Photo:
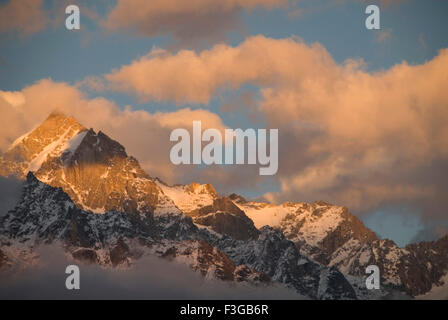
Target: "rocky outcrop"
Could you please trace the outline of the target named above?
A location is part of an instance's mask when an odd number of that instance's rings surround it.
[[[258,235],[258,231],[253,222],[241,209],[237,207],[229,197],[219,197],[213,187],[208,184],[201,185],[196,183],[192,183],[184,186],[182,185],[169,186],[159,180],[156,182],[166,195],[172,199],[176,206],[193,219],[196,224],[209,227],[215,232],[232,237],[239,240],[246,240]]]
[[[243,211],[238,208],[231,200],[225,197],[221,197],[214,200],[212,205],[209,205],[195,210],[188,213],[188,215],[192,217],[195,223],[211,227],[212,230],[218,233],[226,235],[238,240],[246,240],[257,236],[259,233],[255,227],[251,219],[248,218]]]
[[[411,244],[405,247],[405,248],[409,253],[401,258],[400,265],[398,272],[407,292],[414,296],[426,293],[434,286],[439,286],[444,284],[441,281],[448,271],[448,234],[446,236],[436,241],[430,242],[422,242],[415,244]]]
[[[243,264],[267,275],[274,281],[279,282],[303,295],[316,299],[356,299],[356,293],[345,277],[335,268],[328,268],[317,263],[300,254],[295,245],[291,241],[287,240],[281,232],[270,227],[266,226],[261,228],[258,236],[254,239],[246,241],[240,241],[229,238],[215,238],[209,239],[212,243],[225,253],[237,264]]]
[[[234,202],[238,204],[242,204],[247,203],[247,200],[243,197],[240,195],[233,193],[229,195],[228,198]]]
[[[96,264],[99,262],[99,258],[95,250],[87,248],[81,248],[74,250],[72,253],[72,257],[75,259],[87,264]]]
[[[216,278],[227,281],[235,281],[240,282],[244,281],[266,283],[270,281],[269,277],[262,273],[256,271],[244,265],[240,265],[238,266],[222,252],[220,250],[203,240],[198,241],[191,241],[185,242],[180,245],[174,245],[169,247],[163,252],[161,256],[166,259],[172,260],[178,259],[182,260],[190,256],[195,256],[196,260],[191,265],[192,269],[200,273],[207,278]]]

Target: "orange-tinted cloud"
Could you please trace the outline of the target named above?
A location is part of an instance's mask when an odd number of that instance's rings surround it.
[[[448,95],[446,91],[448,80],[448,49],[443,50],[432,60],[421,65],[409,65],[404,62],[381,72],[366,72],[362,61],[347,60],[344,64],[337,64],[320,44],[308,45],[297,39],[270,39],[263,36],[255,36],[234,47],[222,44],[198,53],[186,49],[174,54],[163,52],[152,53],[105,76],[113,88],[137,95],[143,101],[167,101],[181,105],[187,103],[207,103],[225,90],[237,90],[247,83],[258,87],[261,98],[256,101],[256,110],[263,116],[269,127],[280,129],[280,163],[278,177],[281,182],[282,192],[266,195],[273,200],[325,200],[344,205],[359,211],[369,209],[384,203],[403,201],[447,202],[443,193],[448,184],[437,177],[448,165]]]
[[[21,35],[29,35],[43,30],[49,22],[49,17],[47,13],[43,8],[44,0],[10,0],[4,4],[0,4],[0,33],[9,32],[11,31],[19,33]]]
[[[270,9],[288,4],[286,0],[194,0],[190,1],[178,0],[153,0],[149,1],[143,0],[120,0],[101,24],[110,31],[130,31],[142,36],[173,36],[177,41],[190,44],[199,40],[207,40],[221,38],[231,31],[240,29],[239,13],[244,10],[250,10],[259,7]]]
[[[237,47],[233,47],[223,44],[218,44],[209,50],[205,50],[199,53],[189,50],[182,50],[174,54],[159,49],[155,49],[147,55],[105,76],[112,87],[120,91],[134,93],[143,101],[168,101],[180,104],[188,103],[207,104],[220,90],[231,89],[237,89],[245,83],[251,83],[263,86],[275,86],[293,81],[298,77],[323,71],[327,64],[332,64],[337,68],[326,50],[319,44],[309,46],[293,39],[274,40],[262,36],[250,37]]]
[[[43,31],[47,28],[65,28],[65,20],[67,16],[65,11],[66,7],[72,4],[76,4],[80,9],[82,19],[88,19],[94,21],[101,19],[92,1],[84,0],[79,0],[74,3],[70,0],[53,0],[45,2],[45,0],[10,0],[3,4],[0,3],[0,33],[14,32],[21,36],[26,36]],[[81,29],[86,36],[86,28],[81,23]]]

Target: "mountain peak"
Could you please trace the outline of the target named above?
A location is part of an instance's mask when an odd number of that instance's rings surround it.
[[[42,126],[46,128],[51,127],[56,125],[60,125],[64,126],[71,125],[81,127],[85,129],[86,129],[83,125],[76,120],[73,116],[68,115],[65,113],[59,110],[53,110],[48,116],[39,126],[40,127]]]
[[[0,174],[5,175],[14,175],[24,179],[28,171],[37,171],[49,155],[59,155],[67,148],[74,147],[68,143],[75,137],[86,130],[88,130],[72,117],[68,117],[64,114],[60,112],[52,112],[42,123],[27,133],[16,139],[4,154],[1,160],[2,164],[2,168],[0,168]]]
[[[58,109],[56,109],[52,111],[47,118],[47,119],[52,118],[59,117],[64,118],[68,118],[66,114],[62,111]]]
[[[165,183],[159,179],[155,179],[157,184],[169,198],[173,200],[177,207],[185,213],[187,214],[193,211],[203,207],[208,206],[213,204],[214,200],[218,198],[218,195],[215,190],[211,184],[201,184],[193,182],[187,185],[176,185],[170,186]]]
[[[0,160],[0,175],[6,176],[14,175],[24,179],[29,171],[33,172],[37,179],[51,186],[62,188],[79,208],[96,213],[103,213],[112,210],[130,213],[154,213],[157,208],[161,211],[179,212],[179,211],[141,167],[135,158],[128,156],[123,146],[100,131],[96,133],[93,129],[87,129],[73,118],[59,111],[53,111],[40,125],[16,141]]]
[[[233,201],[238,204],[243,204],[247,202],[247,200],[245,198],[238,194],[234,193],[233,193],[228,196],[228,197]]]
[[[38,182],[38,180],[35,176],[33,172],[29,171],[26,177],[26,180],[28,184],[32,184],[33,183]]]
[[[212,185],[210,184],[201,184],[194,182],[192,182],[186,186],[186,191],[195,194],[208,194],[212,196],[214,198],[218,196],[216,191]]]

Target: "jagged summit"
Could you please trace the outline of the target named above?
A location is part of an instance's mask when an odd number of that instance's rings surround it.
[[[36,177],[33,172],[29,171],[26,177],[26,183],[29,185],[36,183],[40,182],[39,181]]]
[[[317,201],[312,204],[301,202],[288,202],[278,205],[255,202],[244,202],[238,201],[238,197],[233,197],[234,203],[254,221],[256,227],[260,228],[264,225],[270,225],[283,232],[286,238],[292,241],[303,255],[330,267],[335,267],[349,277],[364,277],[367,265],[377,265],[380,269],[383,284],[404,291],[408,294],[413,296],[425,293],[434,285],[440,285],[442,277],[448,273],[448,236],[435,242],[409,245],[404,248],[399,248],[393,241],[386,239],[379,239],[377,235],[367,227],[345,207],[332,205],[322,201]]]
[[[230,199],[235,202],[239,204],[243,204],[247,202],[247,200],[245,198],[238,194],[234,193],[233,193],[228,196],[229,198]]]
[[[55,117],[64,118],[74,118],[71,116],[67,116],[66,113],[61,110],[57,109],[56,109],[52,111],[47,118],[47,119]]]
[[[5,176],[15,176],[24,179],[28,171],[37,171],[45,160],[49,154],[54,154],[61,153],[68,149],[70,150],[74,149],[79,141],[78,137],[88,130],[72,117],[68,117],[60,112],[53,112],[38,126],[29,132],[16,139],[0,159],[0,175]]]
[[[83,263],[95,263],[105,267],[130,266],[136,260],[145,255],[151,255],[188,265],[206,278],[245,283],[245,285],[271,285],[274,281],[306,297],[322,299],[356,299],[356,293],[344,276],[335,269],[331,269],[314,262],[299,254],[293,243],[287,240],[280,232],[268,227],[261,229],[254,238],[239,240],[197,228],[189,217],[182,215],[134,216],[119,212],[111,212],[101,215],[82,210],[73,204],[69,196],[60,188],[55,188],[41,182],[30,172],[27,177],[22,198],[14,209],[0,219],[0,268],[11,268],[34,262],[40,258],[33,253],[38,244],[60,244],[68,255]]]
[[[214,188],[211,184],[207,184],[191,183],[187,185],[176,185],[170,186],[159,179],[155,179],[156,183],[163,191],[167,195],[174,201],[178,208],[187,214],[192,211],[205,206],[212,205],[214,200],[218,198],[218,195]]]
[[[157,178],[156,182],[166,195],[171,198],[179,209],[192,218],[194,222],[201,226],[205,226],[220,234],[224,234],[230,236],[235,239],[244,240],[258,236],[258,231],[251,219],[233,203],[231,199],[227,197],[220,197],[211,184],[207,184],[191,183],[187,185],[179,185],[169,186]]]
[[[13,175],[23,179],[29,171],[33,172],[39,180],[54,187],[60,187],[68,194],[78,207],[96,213],[104,213],[113,210],[130,213],[180,212],[173,203],[169,200],[141,167],[135,158],[128,156],[123,146],[100,131],[96,133],[93,129],[87,129],[73,118],[57,111],[51,113],[45,121],[30,132],[16,140],[0,160],[0,175],[7,176]]]

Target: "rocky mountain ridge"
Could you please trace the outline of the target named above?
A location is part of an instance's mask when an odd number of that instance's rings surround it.
[[[234,196],[234,201],[254,222],[256,226],[266,223],[283,232],[286,238],[294,242],[301,253],[329,267],[335,267],[347,276],[361,277],[365,275],[366,266],[375,265],[379,267],[383,284],[399,289],[412,296],[422,295],[430,290],[434,286],[439,286],[443,284],[443,278],[448,272],[447,237],[428,243],[409,244],[404,248],[398,247],[393,241],[386,239],[380,239],[355,216],[350,213],[347,208],[328,204],[324,202],[316,202],[312,204],[288,202],[280,205],[243,201],[239,198]]]
[[[189,216],[179,213],[135,215],[113,211],[101,214],[84,211],[76,206],[62,188],[55,188],[41,182],[30,172],[25,183],[22,198],[18,205],[0,220],[0,246],[2,253],[2,268],[14,267],[15,263],[35,259],[33,253],[36,247],[43,244],[60,244],[72,257],[85,263],[94,263],[112,267],[132,265],[132,262],[146,254],[154,255],[180,263],[184,263],[208,278],[230,281],[244,282],[250,285],[267,285],[272,282],[280,283],[304,296],[322,299],[357,299],[355,291],[341,273],[334,269],[329,269],[308,259],[300,254],[292,242],[288,241],[279,232],[267,227],[259,232],[258,236],[248,241],[238,240],[197,227]]]

